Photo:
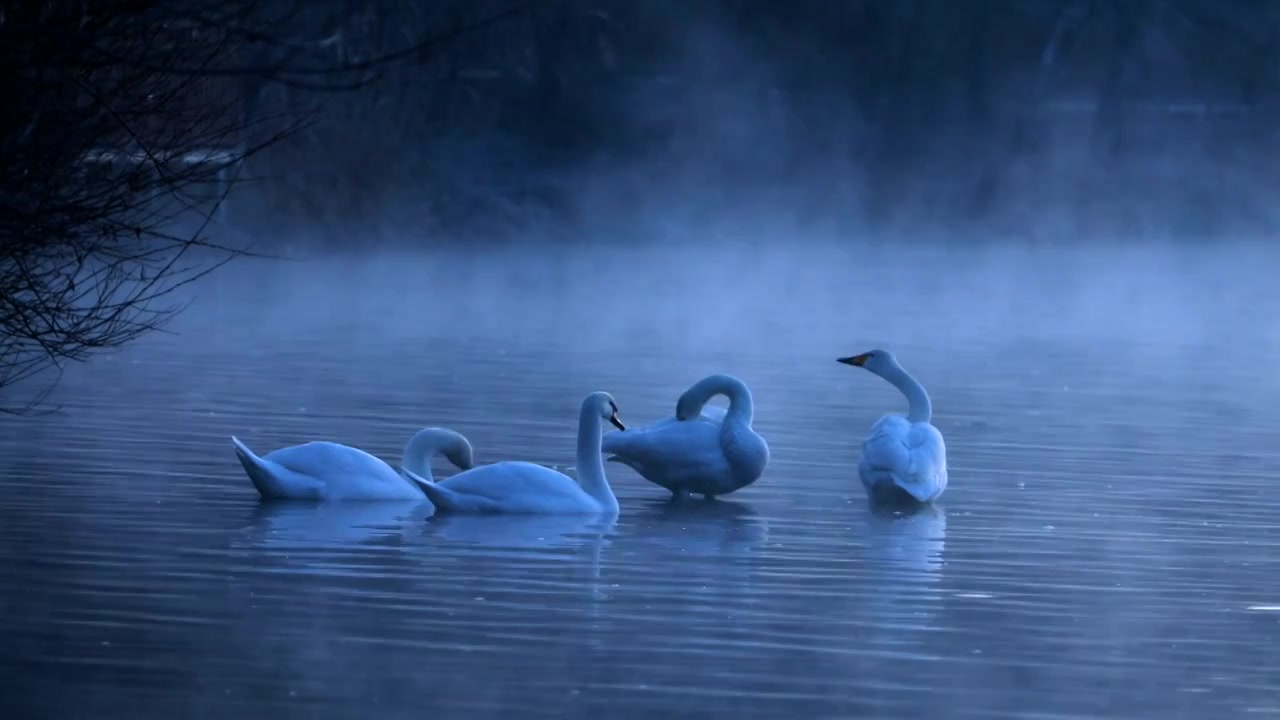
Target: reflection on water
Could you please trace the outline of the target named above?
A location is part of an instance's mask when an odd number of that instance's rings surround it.
[[[426,536],[447,542],[491,549],[561,548],[581,546],[586,540],[595,540],[608,536],[616,525],[616,518],[612,516],[555,516],[521,515],[499,516],[439,515],[431,518],[426,527]]]
[[[651,501],[637,504],[628,515],[628,519],[643,531],[643,541],[654,551],[717,557],[742,556],[768,539],[768,523],[747,503],[726,499],[706,500],[698,498],[686,498],[682,500]]]
[[[1084,342],[1081,306],[1052,316],[1071,326],[1022,322],[1053,304],[1039,295],[1010,306],[1011,289],[949,257],[954,280],[864,298],[900,320],[889,326],[861,307],[856,322],[821,314],[849,278],[817,275],[795,294],[793,312],[814,322],[744,330],[708,329],[686,345],[649,335],[643,318],[590,346],[562,341],[569,301],[458,306],[447,318],[409,316],[403,305],[428,306],[428,294],[381,304],[354,291],[270,298],[293,324],[250,323],[262,297],[223,307],[228,325],[196,314],[202,332],[98,361],[67,376],[57,416],[0,420],[0,685],[15,717],[563,717],[1222,718],[1277,710],[1280,585],[1277,382],[1274,341],[1239,342],[1231,319],[1259,305],[1243,275],[1235,277],[1236,299],[1179,317],[1141,298],[1128,327],[1197,328],[1169,338],[1108,326],[1105,345]],[[662,417],[690,381],[717,369],[746,378],[756,395],[756,427],[770,442],[774,458],[762,481],[727,498],[678,502],[620,465],[607,468],[623,509],[618,518],[434,517],[426,503],[260,504],[228,446],[232,432],[263,448],[322,438],[351,443],[394,462],[410,433],[427,424],[452,426],[473,440],[479,463],[511,458],[572,466],[578,404],[587,391],[606,388],[620,401],[623,417]],[[929,389],[950,451],[951,486],[939,506],[899,513],[869,509],[856,473],[857,444],[876,416],[902,406],[892,390],[834,363],[834,356],[873,346],[891,346]],[[1162,282],[1141,280],[1145,292],[1207,293],[1191,262]],[[787,295],[780,281],[744,301],[740,322]],[[913,275],[867,262],[847,265],[863,284]],[[1088,282],[1093,298],[1113,291],[1064,268],[1051,287]],[[335,327],[351,331],[351,343],[327,342]],[[582,310],[603,322],[618,305]],[[407,294],[421,283],[386,281]],[[759,342],[766,330],[787,342]]]
[[[304,550],[324,550],[334,548],[354,548],[362,544],[383,544],[416,531],[432,511],[430,503],[376,502],[333,503],[289,502],[262,502],[254,507],[250,527],[254,546],[262,549],[283,551]]]
[[[934,581],[942,565],[946,531],[946,514],[941,502],[925,506],[906,509],[870,508],[867,531],[868,558],[900,575],[894,579],[909,582]]]
[[[875,619],[868,629],[867,645],[884,647],[884,652],[900,654],[918,653],[922,657],[942,660],[941,656],[916,634],[937,629],[938,616],[943,607],[939,587],[942,583],[945,561],[946,511],[940,504],[903,510],[872,507],[868,509],[867,524],[861,541],[865,543],[865,581],[868,586],[866,616]]]

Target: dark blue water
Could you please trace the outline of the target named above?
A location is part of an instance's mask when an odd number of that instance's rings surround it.
[[[936,251],[932,257],[886,248],[701,257],[638,274],[641,256],[513,260],[515,252],[240,268],[211,286],[170,336],[71,370],[54,398],[62,410],[49,416],[0,420],[0,684],[12,718],[536,717],[1220,718],[1280,712],[1280,443],[1280,359],[1263,249],[1241,247],[1228,259],[1197,249]],[[770,440],[774,460],[761,482],[718,503],[665,504],[666,494],[619,465],[608,468],[623,509],[615,524],[575,518],[435,518],[416,505],[261,505],[230,451],[232,432],[260,451],[321,437],[357,445],[392,461],[417,427],[444,423],[470,436],[480,461],[513,458],[571,466],[578,404],[590,390],[611,391],[631,425],[670,414],[679,391],[712,370],[736,373],[755,389],[758,430]],[[950,451],[951,487],[936,508],[904,517],[871,512],[856,479],[857,444],[875,417],[904,405],[883,381],[833,360],[875,346],[890,347],[929,390]]]

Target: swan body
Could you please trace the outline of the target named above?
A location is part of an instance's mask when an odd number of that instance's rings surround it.
[[[627,465],[647,480],[668,490],[677,498],[689,493],[697,493],[709,498],[734,492],[755,482],[762,474],[769,460],[769,445],[751,427],[754,410],[751,393],[743,382],[729,375],[715,373],[690,387],[678,400],[676,414],[645,427],[607,434],[602,441],[602,450],[610,455],[609,460]],[[728,410],[706,404],[713,396],[724,394],[731,400]]]
[[[931,423],[931,402],[924,388],[902,368],[893,354],[884,350],[874,350],[851,357],[839,358],[838,362],[866,369],[882,377],[901,390],[909,401],[908,416],[885,415],[874,423],[863,443],[858,469],[861,482],[871,498],[880,501],[911,500],[920,503],[930,502],[942,495],[948,484],[945,443],[941,434]]]
[[[606,419],[619,428],[624,427],[617,416],[617,405],[608,393],[598,392],[590,395],[582,403],[579,422],[577,456],[578,481],[553,469],[533,463],[518,461],[505,461],[476,467],[437,483],[405,467],[405,474],[416,483],[436,507],[437,513],[497,514],[510,513],[553,514],[617,514],[619,506],[605,476],[600,449],[601,423]]]
[[[403,476],[387,463],[360,449],[332,442],[318,441],[281,448],[259,457],[236,437],[232,436],[236,455],[251,481],[264,500],[422,500],[425,496],[416,483]],[[428,462],[436,454],[444,454],[455,466],[465,470],[473,465],[471,446],[461,434],[442,428],[426,428],[416,433],[405,449],[405,464],[429,472]]]

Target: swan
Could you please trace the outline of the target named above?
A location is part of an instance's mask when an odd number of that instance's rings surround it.
[[[878,501],[913,500],[922,504],[934,500],[945,491],[948,483],[945,444],[940,431],[931,424],[931,402],[923,386],[906,371],[890,351],[876,349],[858,355],[836,359],[840,363],[863,368],[885,379],[899,389],[907,398],[909,405],[906,417],[893,414],[883,416],[873,424],[862,446],[862,454],[858,467],[861,481],[871,498]]]
[[[449,512],[479,514],[516,513],[547,514],[617,514],[619,506],[605,475],[600,446],[602,420],[607,420],[619,429],[626,429],[618,417],[618,408],[612,396],[604,392],[594,392],[581,405],[577,443],[577,461],[578,481],[551,468],[524,461],[506,461],[476,467],[439,482],[423,477],[409,468],[405,468],[405,475],[414,480],[435,506],[437,514]]]
[[[236,437],[232,436],[236,456],[264,500],[421,500],[425,496],[417,484],[404,477],[387,463],[360,449],[332,442],[318,441],[281,448],[259,457]],[[443,428],[423,428],[411,438],[404,452],[403,465],[429,477],[429,461],[435,454],[442,454],[459,469],[466,470],[473,466],[472,447],[462,434]]]
[[[741,380],[726,374],[713,374],[697,382],[680,396],[674,415],[645,427],[605,435],[601,448],[612,456],[608,460],[627,465],[647,480],[670,491],[674,500],[688,493],[698,493],[709,499],[734,492],[755,482],[762,474],[769,460],[769,444],[751,428],[754,412],[751,392]],[[728,410],[705,404],[716,395],[726,395],[730,401]]]

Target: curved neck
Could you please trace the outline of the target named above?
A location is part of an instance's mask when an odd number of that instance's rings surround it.
[[[601,449],[602,419],[598,408],[590,403],[584,403],[580,414],[579,427],[577,439],[576,464],[579,484],[591,497],[599,502],[604,510],[610,512],[617,512],[619,508],[617,500],[606,478]]]
[[[455,448],[459,441],[459,436],[443,432],[435,428],[426,428],[419,431],[411,438],[406,447],[402,457],[401,466],[427,480],[434,481],[431,469],[432,460],[436,455]]]
[[[692,385],[681,397],[677,407],[684,405],[690,407],[686,417],[695,417],[711,398],[717,395],[725,395],[729,401],[729,407],[725,417],[726,422],[732,421],[748,425],[752,424],[754,413],[753,399],[750,391],[743,382],[732,376],[716,373]]]
[[[881,376],[900,390],[907,399],[909,404],[907,420],[914,423],[930,422],[932,413],[931,402],[929,397],[923,386],[901,367],[897,366],[883,372]]]

